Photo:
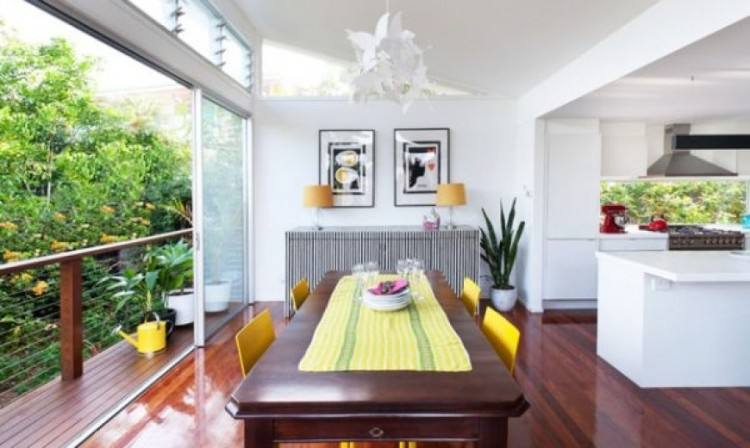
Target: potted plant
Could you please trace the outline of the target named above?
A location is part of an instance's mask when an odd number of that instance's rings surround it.
[[[194,294],[191,288],[193,273],[193,255],[191,247],[183,240],[173,244],[163,246],[155,251],[154,256],[159,268],[159,286],[165,295],[165,301],[167,308],[175,311],[175,325],[186,325],[194,322]]]
[[[482,259],[488,264],[493,283],[491,297],[494,307],[502,311],[508,311],[512,309],[517,299],[516,289],[510,282],[517,255],[519,242],[525,227],[525,222],[521,221],[517,229],[514,229],[516,199],[514,199],[509,213],[506,220],[504,208],[501,201],[501,233],[499,239],[494,227],[485,210],[482,209],[487,228],[481,229],[481,239]]]

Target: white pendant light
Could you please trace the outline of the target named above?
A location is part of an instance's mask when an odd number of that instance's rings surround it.
[[[371,99],[384,99],[396,102],[402,106],[402,111],[406,111],[415,99],[429,97],[432,93],[432,85],[427,77],[427,70],[423,61],[423,51],[416,45],[414,32],[402,29],[401,13],[391,14],[387,12],[378,20],[374,34],[347,30],[348,38],[354,47],[358,63],[355,75],[352,80],[352,99],[357,102],[364,102]]]

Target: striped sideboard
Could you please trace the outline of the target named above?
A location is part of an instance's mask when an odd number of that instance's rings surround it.
[[[287,318],[292,312],[289,290],[292,285],[301,278],[307,278],[314,287],[327,271],[349,271],[354,264],[375,261],[379,263],[381,271],[395,272],[397,259],[416,258],[424,262],[426,270],[442,272],[454,290],[458,292],[462,286],[465,275],[479,281],[480,269],[480,234],[478,229],[466,226],[460,226],[452,230],[425,231],[419,226],[387,226],[383,227],[334,227],[317,230],[307,227],[294,229],[286,232],[286,269],[285,312]]]

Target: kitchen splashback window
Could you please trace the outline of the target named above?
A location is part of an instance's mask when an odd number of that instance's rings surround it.
[[[635,182],[601,182],[601,203],[617,203],[628,206],[632,223],[647,223],[653,214],[663,213],[671,223],[697,224],[709,224],[718,223],[733,224],[740,223],[747,205],[747,181],[684,181],[662,182],[645,181]]]

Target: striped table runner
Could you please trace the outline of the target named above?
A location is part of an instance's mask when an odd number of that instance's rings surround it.
[[[426,371],[459,372],[471,370],[471,362],[463,343],[450,324],[445,313],[435,297],[429,283],[426,279],[411,287],[422,296],[404,309],[393,312],[380,312],[369,309],[358,299],[359,289],[356,280],[349,275],[341,279],[332,294],[326,309],[309,346],[299,365],[300,371],[313,372],[354,371]],[[382,275],[379,281],[396,279],[394,275]]]

